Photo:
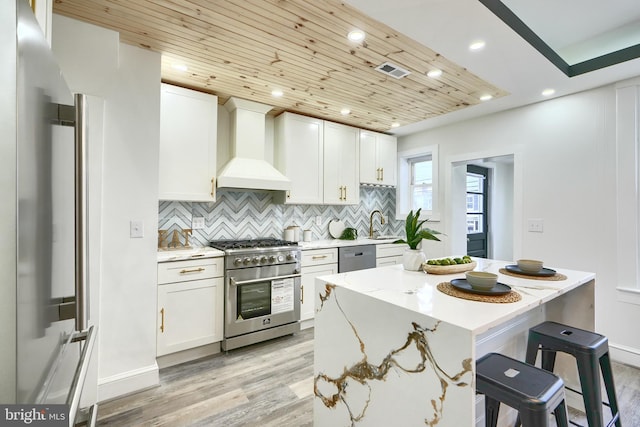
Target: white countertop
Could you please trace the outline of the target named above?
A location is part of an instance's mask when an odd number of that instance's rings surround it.
[[[330,283],[388,303],[403,309],[414,311],[468,330],[477,335],[489,329],[594,279],[594,273],[576,271],[549,267],[567,276],[567,280],[557,281],[536,280],[521,278],[500,274],[497,270],[512,263],[485,259],[473,259],[478,262],[476,269],[499,274],[498,281],[510,286],[522,295],[521,301],[510,303],[492,303],[472,301],[449,296],[437,290],[437,285],[442,282],[446,282],[456,278],[464,278],[464,273],[448,275],[437,275],[406,271],[398,265],[318,277],[318,281]]]
[[[185,249],[159,250],[157,254],[157,261],[161,262],[178,261],[194,259],[219,257],[224,256],[224,252],[210,247],[192,247],[194,248]]]

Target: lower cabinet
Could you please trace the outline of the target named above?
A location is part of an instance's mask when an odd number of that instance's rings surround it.
[[[316,292],[315,283],[316,277],[327,275],[337,274],[338,270],[338,257],[337,248],[332,248],[328,249],[320,249],[306,250],[302,251],[301,270],[301,321],[313,319],[315,311],[315,300],[320,292]]]
[[[159,264],[158,269],[159,284],[158,290],[157,357],[221,341],[223,337],[223,315],[224,293],[222,270],[222,258],[211,258],[194,261],[182,261],[163,263]]]
[[[403,255],[404,251],[409,247],[405,244],[397,244],[389,243],[387,244],[382,244],[376,245],[376,267],[381,267],[391,265],[402,264]]]

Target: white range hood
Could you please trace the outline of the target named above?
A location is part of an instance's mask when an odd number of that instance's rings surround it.
[[[230,122],[231,158],[221,169],[217,178],[217,187],[224,188],[256,189],[263,190],[289,190],[292,182],[265,159],[265,114],[273,108],[267,105],[236,98],[230,98],[224,105],[230,115]]]

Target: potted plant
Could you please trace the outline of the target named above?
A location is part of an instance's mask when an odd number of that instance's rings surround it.
[[[441,241],[436,235],[441,233],[435,230],[421,227],[429,220],[419,220],[421,209],[418,209],[415,214],[412,209],[407,216],[405,226],[406,240],[401,239],[393,242],[396,243],[406,243],[409,247],[403,255],[403,265],[405,270],[416,271],[420,269],[421,265],[426,259],[426,257],[422,250],[418,249],[423,239]]]

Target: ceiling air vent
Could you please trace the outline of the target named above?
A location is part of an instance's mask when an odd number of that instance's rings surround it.
[[[410,71],[409,71],[389,62],[385,62],[374,69],[395,78],[400,79],[410,74]]]

